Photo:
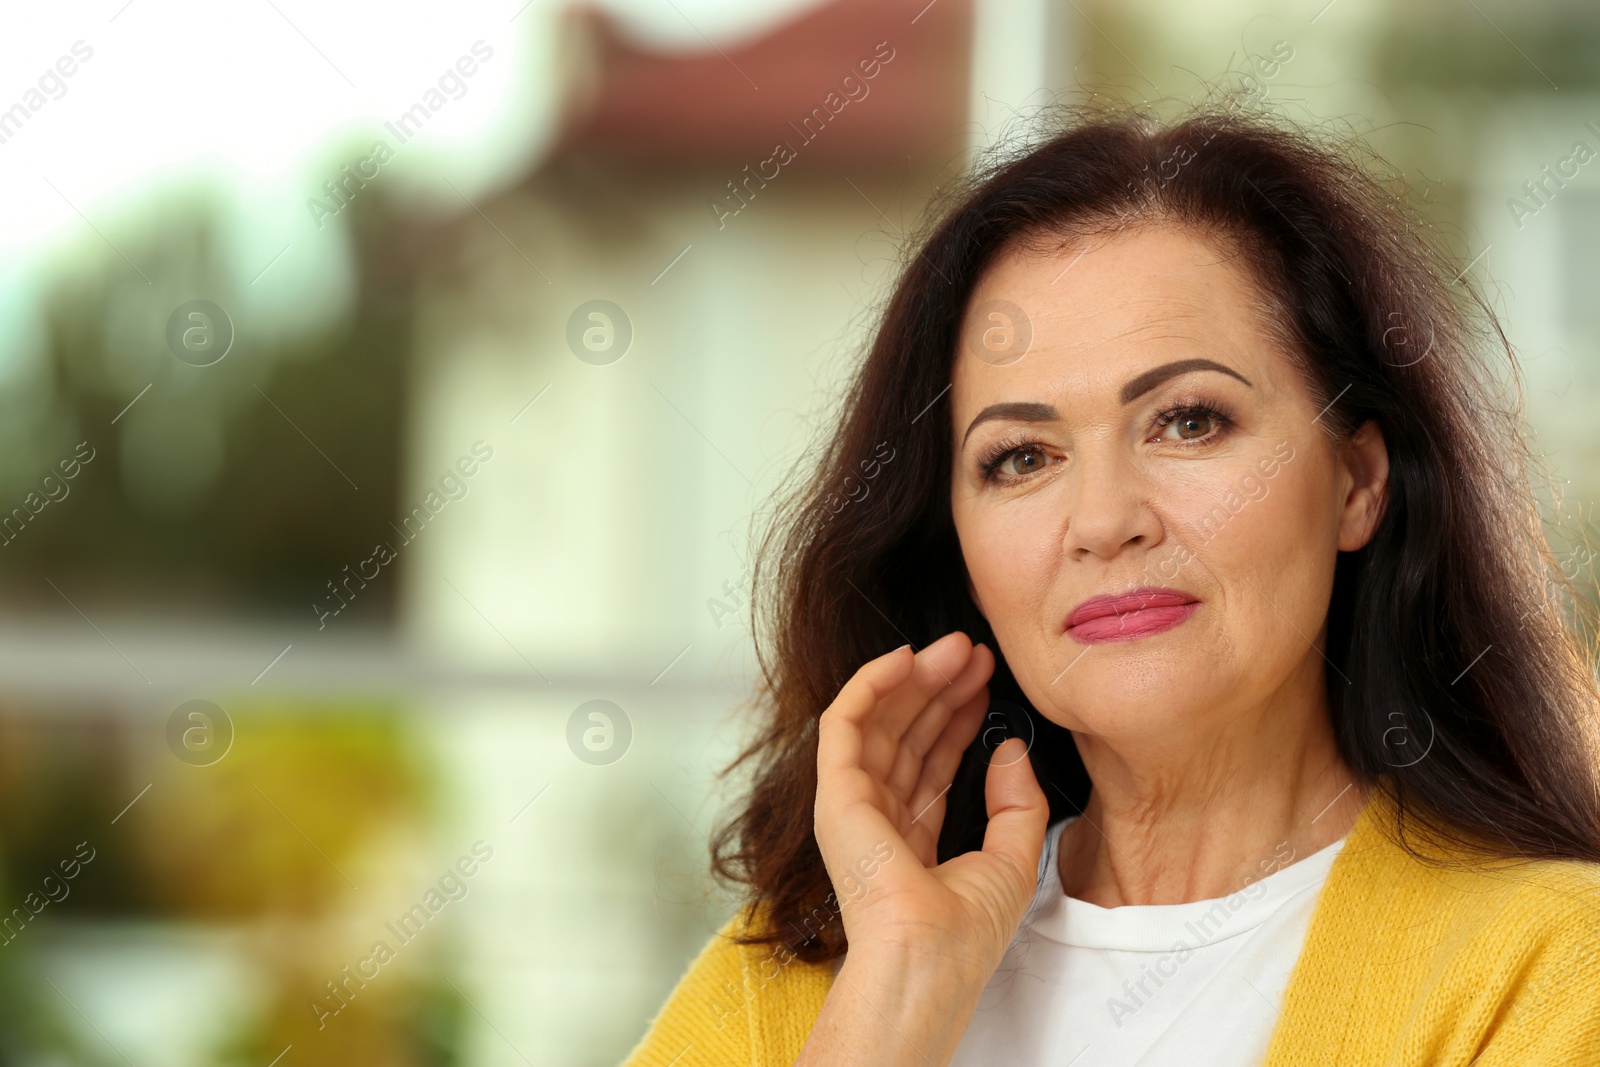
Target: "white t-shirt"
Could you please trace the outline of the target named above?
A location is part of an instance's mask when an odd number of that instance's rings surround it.
[[[1056,864],[1059,836],[1071,816],[1050,826],[1040,861],[1038,890],[1011,946],[988,985],[951,1062],[951,1067],[1166,1067],[1252,1067],[1261,1063],[1278,1016],[1278,1005],[1303,944],[1317,895],[1344,839],[1296,861],[1286,848],[1271,860],[1254,883],[1227,897],[1176,904],[1106,908],[1065,896]]]

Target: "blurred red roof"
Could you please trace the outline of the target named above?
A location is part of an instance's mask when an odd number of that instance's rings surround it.
[[[658,160],[749,160],[769,155],[780,140],[800,155],[839,161],[879,161],[927,151],[939,139],[955,134],[966,120],[971,0],[836,0],[809,10],[746,43],[685,53],[668,53],[636,43],[606,12],[584,4],[567,12],[568,113],[554,152],[613,155]]]

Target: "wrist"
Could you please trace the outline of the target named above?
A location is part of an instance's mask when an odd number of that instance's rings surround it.
[[[864,941],[851,940],[840,966],[841,974],[847,969],[872,981],[884,981],[919,994],[947,995],[969,993],[975,1002],[994,969],[963,945],[932,936],[920,936],[914,938]]]
[[[874,945],[851,947],[842,962],[830,996],[842,1018],[862,1021],[881,1036],[876,1053],[863,1061],[872,1063],[947,1064],[966,1029],[989,976],[958,955],[937,946]]]

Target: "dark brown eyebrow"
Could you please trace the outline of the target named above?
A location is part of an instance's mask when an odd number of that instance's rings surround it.
[[[1211,370],[1226,374],[1253,388],[1252,383],[1236,371],[1222,364],[1203,358],[1191,358],[1162,365],[1145,372],[1127,382],[1122,389],[1120,397],[1122,403],[1126,405],[1173,377],[1196,370]]]
[[[1171,378],[1195,370],[1214,370],[1231,376],[1253,388],[1249,380],[1229,367],[1204,358],[1193,358],[1172,362],[1146,371],[1124,385],[1119,399],[1125,405],[1157,387]],[[972,420],[962,440],[962,448],[975,428],[983,422],[995,419],[1010,419],[1025,422],[1046,422],[1058,419],[1060,415],[1052,405],[1038,402],[1001,402],[986,407]]]
[[[1059,416],[1057,411],[1052,405],[1036,402],[1004,402],[991,405],[985,408],[971,421],[962,441],[963,448],[974,428],[983,422],[994,419],[1012,419],[1025,422],[1043,422],[1057,420]]]

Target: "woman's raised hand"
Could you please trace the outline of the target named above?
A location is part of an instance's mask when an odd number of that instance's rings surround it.
[[[982,727],[994,663],[993,651],[955,631],[914,654],[905,645],[862,666],[819,718],[815,833],[841,907],[850,950],[800,1063],[944,1061],[953,1050],[990,975],[999,964],[1034,894],[1049,805],[1031,769],[1023,741],[1010,738],[993,753],[985,782],[987,826],[982,848],[936,865],[936,844],[945,812],[945,797],[963,753]],[[914,1044],[904,1026],[914,1027],[921,1038]]]

